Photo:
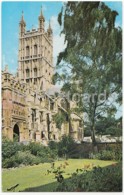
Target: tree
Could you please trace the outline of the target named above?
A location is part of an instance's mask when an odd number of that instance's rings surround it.
[[[105,135],[118,136],[116,137],[122,136],[122,128],[120,124],[121,124],[120,119],[115,119],[115,118],[111,116],[106,116],[108,117],[101,117],[96,123],[96,133],[98,134]]]
[[[75,143],[72,137],[70,136],[65,136],[65,134],[62,138],[62,139],[58,144],[58,155],[61,156],[65,156],[63,157],[67,158],[71,152],[75,149]]]
[[[98,2],[69,2],[64,5],[58,17],[58,22],[63,28],[62,33],[66,34],[65,35],[65,41],[67,45],[64,51],[59,54],[57,64],[57,69],[62,71],[58,71],[56,75],[56,81],[60,80],[64,83],[62,89],[64,92],[70,91],[72,96],[76,93],[81,97],[78,103],[78,107],[74,110],[78,113],[86,113],[86,117],[90,124],[90,128],[92,133],[92,141],[94,145],[96,144],[95,135],[95,124],[98,117],[103,116],[108,112],[113,114],[117,111],[114,102],[117,102],[121,104],[122,73],[122,30],[120,27],[116,28],[115,25],[115,20],[118,13],[115,11],[113,11],[104,4],[106,3]],[[112,95],[115,95],[115,101],[112,100]]]

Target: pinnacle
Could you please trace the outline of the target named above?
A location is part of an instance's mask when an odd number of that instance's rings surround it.
[[[41,12],[39,18],[41,21],[41,18],[44,22],[45,20],[45,19],[43,15],[42,6],[41,7]]]
[[[20,23],[24,23],[22,24],[26,25],[24,19],[24,13],[22,9],[22,15]]]

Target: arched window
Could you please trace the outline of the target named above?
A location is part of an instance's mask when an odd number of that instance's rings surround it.
[[[34,109],[32,109],[32,122],[33,124],[36,120],[36,110]]]
[[[37,77],[37,68],[34,68],[34,77]]]
[[[40,112],[40,123],[42,123],[43,119],[43,112]]]
[[[34,55],[37,55],[37,45],[34,45]]]
[[[56,137],[54,133],[53,135],[53,139],[56,140]]]
[[[30,72],[28,68],[26,70],[26,77],[29,78],[30,74]]]
[[[29,46],[26,46],[26,57],[29,57],[30,53],[30,49]]]
[[[52,101],[50,101],[50,110],[54,110],[54,102]]]
[[[40,87],[40,90],[43,90],[43,80]]]
[[[43,130],[41,133],[41,139],[44,139],[45,138],[45,134]]]
[[[34,78],[34,84],[37,85],[37,78]]]
[[[19,127],[16,123],[13,129],[13,140],[17,142],[19,142],[20,136],[19,131]]]

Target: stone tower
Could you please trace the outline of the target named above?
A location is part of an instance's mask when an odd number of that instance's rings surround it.
[[[26,31],[26,23],[24,20],[23,12],[22,17],[20,23],[19,22],[20,27],[19,40],[19,47],[18,60],[19,64],[18,73],[19,79],[26,83],[31,87],[36,87],[38,91],[39,90],[45,91],[51,87],[52,86],[53,66],[53,36],[51,27],[49,22],[49,26],[46,32],[45,29],[45,19],[42,12],[42,8],[41,11],[39,18],[38,17],[39,23],[39,28],[37,29],[31,28],[33,29],[29,31]]]

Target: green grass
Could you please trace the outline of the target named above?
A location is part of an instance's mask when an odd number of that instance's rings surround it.
[[[45,192],[49,192],[54,191],[58,184],[56,181],[55,177],[54,179],[54,174],[51,174],[47,175],[47,170],[51,168],[51,164],[49,163],[44,163],[37,165],[24,167],[12,169],[6,170],[8,169],[3,170],[2,175],[2,191],[6,192],[8,187],[9,188],[17,184],[18,182],[19,186],[14,190],[17,191],[28,191]],[[112,164],[116,162],[112,161],[104,161],[98,160],[80,159],[70,159],[67,161],[69,165],[65,167],[65,173],[63,174],[64,178],[69,178],[71,174],[72,173],[78,168],[83,168],[84,165],[91,164],[93,163],[96,166],[100,165],[98,166],[104,167]],[[55,163],[55,167],[59,166],[60,164],[64,164],[65,160],[61,161],[56,161]]]

